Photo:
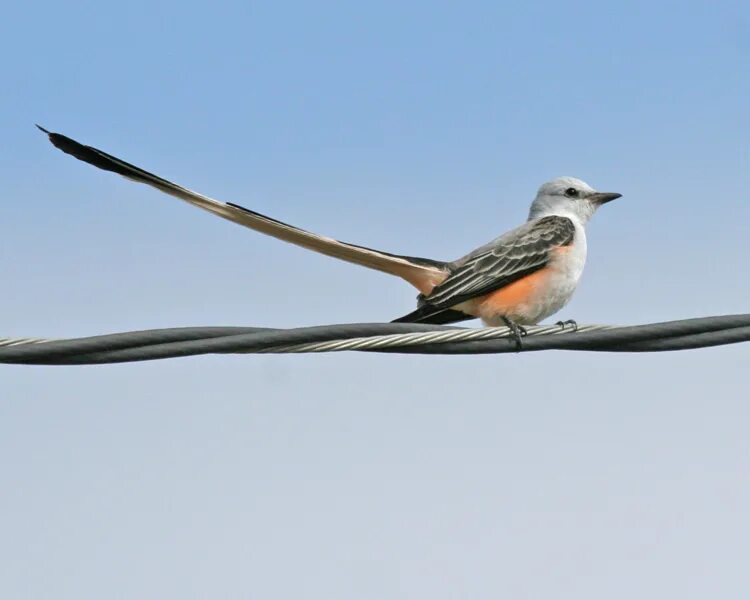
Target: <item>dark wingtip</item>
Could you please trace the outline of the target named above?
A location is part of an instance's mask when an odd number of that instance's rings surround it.
[[[53,134],[52,133],[40,125],[39,124],[35,124],[36,127],[41,131],[48,135],[48,136]]]

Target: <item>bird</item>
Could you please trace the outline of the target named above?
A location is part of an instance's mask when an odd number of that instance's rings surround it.
[[[403,323],[448,324],[479,318],[487,326],[507,326],[519,342],[528,325],[534,325],[562,309],[572,297],[583,271],[587,254],[586,225],[598,208],[623,194],[598,191],[580,179],[566,176],[551,180],[540,187],[530,207],[527,221],[463,256],[450,262],[391,253],[337,240],[299,228],[233,203],[219,201],[190,190],[98,149],[36,125],[55,147],[86,163],[148,185],[221,217],[283,241],[345,261],[400,277],[418,290],[417,309],[393,321]],[[564,328],[568,323],[577,327],[574,320],[557,322]]]

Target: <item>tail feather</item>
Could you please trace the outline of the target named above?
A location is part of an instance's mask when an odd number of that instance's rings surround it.
[[[50,142],[59,149],[82,161],[104,170],[113,172],[137,182],[146,184],[223,218],[273,237],[329,256],[401,277],[425,293],[445,278],[447,271],[446,263],[428,259],[393,254],[337,240],[310,232],[237,205],[216,200],[183,187],[93,147],[84,145],[63,135],[51,132],[38,125],[36,126],[49,137]]]
[[[413,323],[436,324],[448,324],[473,319],[474,317],[463,312],[451,309],[436,309],[428,305],[423,305],[410,313],[392,321],[395,323]]]

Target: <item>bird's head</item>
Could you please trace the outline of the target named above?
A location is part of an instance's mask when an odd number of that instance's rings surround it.
[[[581,180],[571,177],[561,177],[543,184],[539,189],[537,195],[531,206],[529,215],[530,219],[551,215],[574,216],[578,218],[580,222],[585,224],[599,207],[604,204],[620,197],[619,193],[598,192]]]

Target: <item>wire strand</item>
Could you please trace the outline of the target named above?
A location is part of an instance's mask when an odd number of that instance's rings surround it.
[[[126,332],[89,337],[56,340],[36,338],[0,338],[0,363],[39,365],[78,365],[132,362],[211,354],[310,353],[352,351],[413,354],[475,354],[532,352],[550,350],[613,352],[658,352],[702,348],[750,341],[750,314],[698,318],[632,326],[582,325],[575,331],[552,325],[530,327],[519,346],[508,327],[470,328],[403,323],[370,323],[338,324],[288,329],[249,327],[189,327]]]

